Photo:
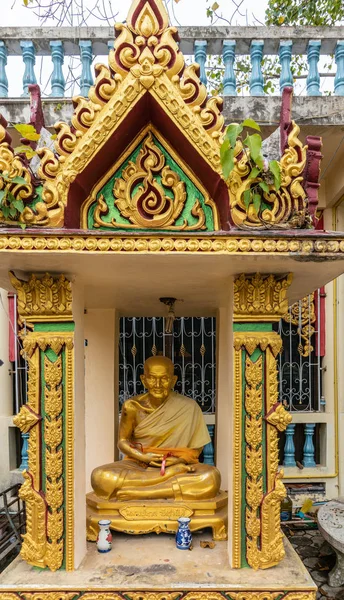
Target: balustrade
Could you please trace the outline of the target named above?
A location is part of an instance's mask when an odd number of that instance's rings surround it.
[[[315,438],[316,424],[307,422],[298,424],[293,423],[288,426],[285,435],[284,447],[282,450],[283,457],[281,461],[284,467],[296,467],[298,463],[301,463],[305,469],[317,467],[316,454],[316,444],[320,440]],[[300,449],[297,453],[296,446]],[[298,436],[298,442],[296,445],[296,439]],[[302,447],[300,447],[300,442],[302,442]],[[297,432],[296,426],[299,428]]]
[[[320,96],[326,80],[325,92],[344,96],[344,27],[321,28],[303,27],[215,27],[179,27],[181,51],[199,64],[201,81],[211,89],[215,87],[226,96],[235,96],[239,92],[245,95],[262,96],[273,86],[279,93],[287,86],[293,86],[297,80],[305,80],[305,90],[298,84],[296,93],[305,93],[310,96]],[[68,92],[85,96],[93,83],[92,64],[104,60],[113,44],[113,30],[109,27],[78,28],[62,27],[55,30],[53,39],[51,27],[41,28],[25,28],[19,32],[22,38],[18,38],[18,28],[0,28],[0,97],[17,97],[19,91],[12,91],[16,70],[12,72],[10,63],[13,56],[22,56],[24,70],[22,95],[27,97],[29,84],[36,82],[35,63],[37,59],[51,58],[38,68],[44,80],[40,81],[42,89],[53,97],[64,97]],[[64,57],[78,57],[79,70],[70,69],[68,85],[66,85],[63,70]],[[274,65],[274,86],[271,85],[271,71],[268,75],[263,62],[270,57],[274,60],[269,63]],[[294,60],[304,58],[304,72],[296,75],[293,66]],[[333,55],[336,69],[326,71],[324,65]],[[242,74],[245,69],[247,73],[243,84]],[[76,79],[77,83],[73,87],[70,83]]]

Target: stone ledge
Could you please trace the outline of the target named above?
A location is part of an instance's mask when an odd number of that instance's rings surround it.
[[[300,126],[312,130],[313,135],[321,135],[325,126],[334,127],[340,127],[344,125],[344,97],[334,96],[323,96],[317,97],[295,96],[293,102],[292,117]],[[240,122],[249,116],[261,124],[264,133],[268,135],[279,126],[281,103],[281,96],[274,96],[254,97],[250,96],[240,97],[224,97],[224,113],[226,125],[232,122]],[[46,125],[52,128],[57,121],[63,121],[70,122],[73,113],[72,98],[51,99],[43,99],[43,107]],[[30,107],[29,100],[25,98],[4,99],[0,97],[0,112],[9,123],[28,123],[30,119]],[[14,131],[10,129],[11,135]]]

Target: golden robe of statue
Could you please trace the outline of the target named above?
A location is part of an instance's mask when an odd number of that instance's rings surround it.
[[[220,473],[215,467],[199,463],[198,458],[204,446],[211,441],[201,410],[195,401],[172,391],[177,379],[173,372],[173,363],[165,357],[151,357],[144,364],[144,374],[141,378],[148,392],[142,395],[127,400],[123,406],[120,426],[118,447],[125,456],[124,460],[99,467],[93,471],[91,479],[92,486],[98,497],[105,499],[129,500],[134,499],[160,499],[173,498],[177,500],[191,499],[196,500],[213,498],[219,493],[221,480]]]

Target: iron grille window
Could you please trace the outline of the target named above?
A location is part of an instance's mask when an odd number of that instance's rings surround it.
[[[143,393],[144,389],[139,377],[143,372],[143,365],[145,360],[152,355],[165,355],[171,357],[175,365],[175,373],[178,379],[175,389],[180,393],[196,400],[204,413],[215,413],[216,379],[216,319],[211,317],[184,317],[176,318],[174,322],[173,333],[169,335],[165,334],[165,319],[161,317],[120,318],[119,361],[119,399],[120,405],[131,396]]]
[[[288,312],[275,327],[282,338],[284,348],[279,356],[279,399],[290,412],[312,412],[320,410],[323,402],[322,393],[322,372],[321,363],[320,332],[322,327],[320,309],[319,290],[301,300],[290,307]]]

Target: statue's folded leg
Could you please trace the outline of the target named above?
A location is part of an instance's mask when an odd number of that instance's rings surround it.
[[[115,497],[120,499],[136,497],[151,498],[151,490],[161,489],[161,483],[163,489],[170,492],[167,497],[173,497],[172,487],[171,483],[166,484],[167,481],[179,474],[184,474],[190,470],[190,466],[183,464],[178,464],[167,468],[164,476],[160,476],[160,469],[156,468],[145,467],[141,465],[136,461],[130,459],[96,468],[92,473],[91,478],[91,484],[97,496],[106,499],[111,499]],[[163,497],[160,492],[158,496],[153,497]]]
[[[213,498],[217,495],[220,489],[221,479],[219,471],[214,467],[201,464],[193,465],[194,471],[190,473],[189,471],[180,472],[176,472],[176,468],[182,465],[175,465],[166,469],[166,475],[157,479],[155,483],[146,480],[146,485],[142,486],[134,486],[132,481],[126,480],[121,490],[118,491],[117,496],[118,500],[129,500],[138,499],[142,500],[153,499],[166,499],[173,498],[178,501],[185,500],[197,500]]]

